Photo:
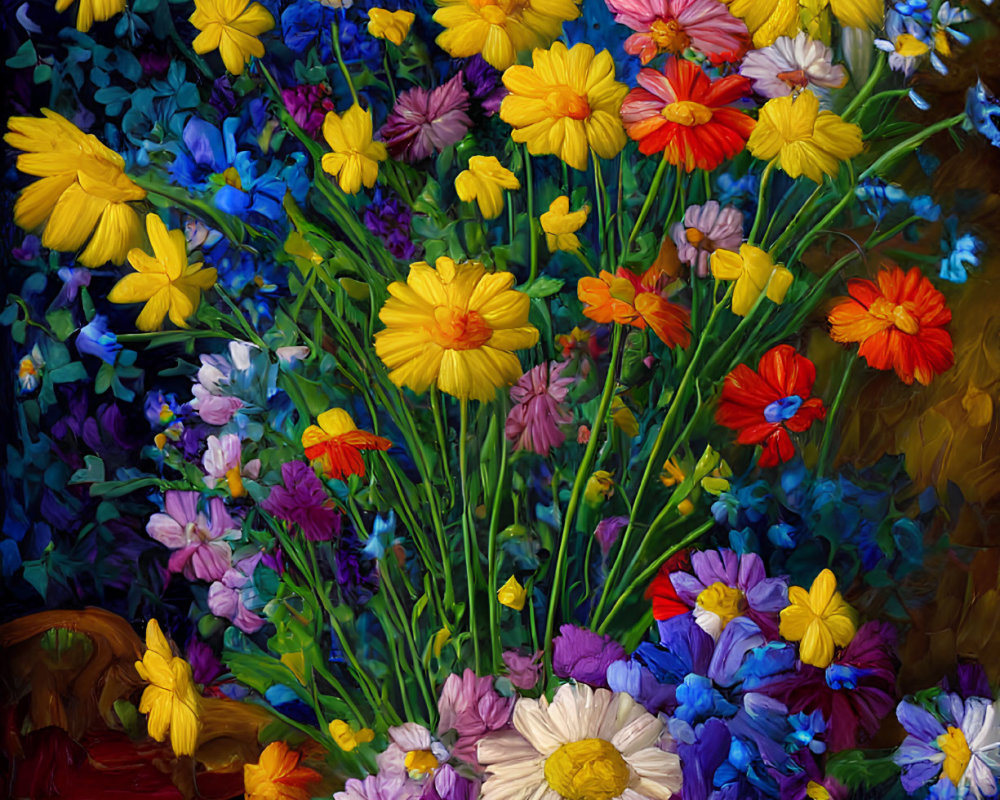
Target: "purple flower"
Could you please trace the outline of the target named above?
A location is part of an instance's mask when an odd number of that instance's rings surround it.
[[[320,131],[327,113],[335,109],[329,89],[326,85],[301,85],[282,90],[282,97],[286,107],[294,120],[310,137],[316,138]]]
[[[328,541],[339,535],[341,530],[341,516],[316,474],[310,466],[298,461],[284,463],[281,468],[283,485],[273,487],[268,497],[261,505],[264,510],[284,521],[298,525],[307,539],[311,541]]]
[[[80,288],[90,286],[92,274],[90,269],[63,267],[58,270],[58,276],[63,281],[63,285],[52,304],[51,308],[61,308],[66,307],[74,303],[78,295]],[[24,244],[31,238],[27,237]],[[21,258],[14,252],[15,257]]]
[[[676,707],[676,687],[660,683],[649,669],[642,665],[637,660],[613,662],[607,669],[607,678],[610,690],[617,692],[625,692],[646,708],[652,714],[671,711]]]
[[[529,656],[522,655],[517,650],[507,650],[502,653],[502,659],[508,671],[508,677],[513,685],[518,689],[529,690],[535,687],[539,680],[541,669],[541,650]]]
[[[486,733],[506,728],[513,710],[514,698],[503,698],[494,690],[492,677],[479,677],[470,669],[466,669],[460,678],[457,674],[449,675],[442,688],[438,701],[440,718],[438,728],[439,736],[453,729],[458,733],[458,738],[452,749],[452,753],[477,768],[476,748],[479,741]]]
[[[40,239],[32,234],[25,236],[20,247],[12,248],[11,255],[15,258],[22,261],[32,261],[40,255],[41,251]],[[87,275],[87,283],[89,283],[90,270],[83,268],[71,269],[73,268],[61,268],[59,271],[59,277],[65,281],[64,272],[77,272]]]
[[[107,317],[97,314],[91,322],[81,328],[76,340],[76,345],[79,353],[92,355],[99,358],[106,363],[113,365],[117,357],[117,353],[124,347],[117,340],[116,335],[107,329]]]
[[[138,54],[138,60],[143,69],[145,75],[155,77],[160,77],[166,74],[171,64],[171,57],[165,53],[144,50]]]
[[[622,530],[628,525],[629,519],[627,516],[616,516],[601,520],[595,528],[594,535],[600,545],[603,557],[607,558],[610,550],[617,541]]]
[[[364,209],[364,224],[379,238],[394,257],[406,261],[410,260],[416,252],[416,246],[410,239],[409,228],[412,217],[412,211],[395,196],[389,196],[383,199],[381,189],[376,189],[373,203]]]
[[[514,443],[514,450],[527,450],[546,457],[552,448],[561,446],[567,436],[558,426],[572,423],[573,417],[563,405],[574,379],[560,377],[567,363],[553,362],[536,366],[524,374],[510,390],[511,399],[515,404],[508,415],[505,426],[505,436]]]
[[[221,118],[229,117],[236,109],[237,105],[237,100],[228,75],[224,75],[214,81],[209,98],[209,103],[219,114]]]
[[[219,580],[230,567],[232,552],[226,539],[238,535],[238,531],[221,498],[212,498],[210,502],[211,522],[204,514],[197,512],[197,503],[200,495],[196,492],[171,490],[166,492],[164,513],[153,514],[145,527],[150,536],[175,551],[170,557],[168,565],[171,572],[182,572],[188,580],[200,579],[207,581]]]
[[[226,425],[244,404],[242,400],[236,397],[213,394],[201,384],[197,383],[191,388],[194,399],[191,404],[192,408],[196,410],[203,421],[211,425],[221,426]]]
[[[477,54],[465,60],[463,71],[465,86],[472,100],[476,101],[487,116],[492,116],[499,111],[502,100],[508,93],[502,82],[502,74],[486,62],[481,55]]]
[[[681,601],[693,608],[695,619],[701,627],[717,639],[725,625],[734,617],[744,615],[752,618],[769,639],[776,638],[778,629],[777,615],[787,604],[787,585],[782,578],[767,578],[763,562],[758,554],[750,553],[739,556],[730,549],[695,552],[691,558],[694,575],[686,572],[672,572],[670,579]]]
[[[356,607],[367,603],[379,586],[379,576],[377,562],[366,554],[360,542],[352,532],[339,538],[334,555],[334,576],[342,598],[347,604]]]
[[[207,600],[208,607],[212,614],[229,620],[244,633],[256,633],[266,622],[250,610],[251,606],[262,604],[252,584],[250,577],[239,568],[234,567],[227,570],[220,579],[212,583],[209,589]]]
[[[195,682],[203,685],[208,684],[224,671],[222,666],[212,650],[207,644],[192,636],[186,647],[186,660],[192,665],[193,677]]]
[[[380,772],[377,774],[368,776],[362,780],[354,779],[347,779],[344,790],[334,795],[335,800],[417,800],[421,795],[421,786],[404,774]]]
[[[687,208],[683,221],[671,226],[670,234],[678,249],[678,258],[693,269],[698,277],[706,277],[709,273],[709,257],[716,249],[737,250],[742,242],[743,234],[743,214],[733,206],[721,207],[717,201],[711,200],[702,205],[693,205]]]
[[[557,676],[576,680],[597,687],[608,688],[607,677],[608,668],[612,663],[628,658],[624,648],[609,636],[598,634],[589,630],[566,624],[560,627],[560,635],[553,640],[553,670]]]
[[[477,785],[468,778],[462,776],[449,764],[444,764],[435,770],[433,779],[427,782],[421,795],[421,800],[472,800],[477,794]]]
[[[781,800],[810,800],[813,795],[809,794],[810,784],[814,783],[819,785],[826,790],[831,800],[846,800],[848,793],[847,789],[835,779],[826,777],[815,756],[807,750],[803,750],[795,757],[793,769],[789,770],[790,774],[778,774]]]
[[[689,741],[682,740],[678,743],[677,752],[681,760],[683,777],[683,792],[684,800],[707,800],[713,793],[713,781],[717,771],[727,760],[730,748],[731,737],[725,722],[716,718],[709,718],[697,731],[697,738]]]
[[[458,74],[446,83],[430,91],[418,87],[402,92],[380,133],[392,157],[414,163],[462,140],[472,123],[467,113],[469,106],[469,96],[462,83],[462,75]]]

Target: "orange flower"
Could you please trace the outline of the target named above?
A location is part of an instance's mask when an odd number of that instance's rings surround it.
[[[945,327],[953,317],[942,296],[916,266],[907,272],[892,264],[881,270],[877,276],[878,284],[864,279],[852,279],[848,281],[849,298],[845,298],[833,308],[829,315],[832,340],[842,343],[860,342],[859,353],[872,368],[884,370],[894,369],[901,380],[910,385],[915,379],[924,385],[929,384],[933,377],[950,369],[954,362],[952,339]]]
[[[315,770],[298,765],[302,754],[289,748],[284,742],[276,741],[268,745],[261,754],[258,764],[244,764],[244,788],[246,800],[310,800],[312,793],[304,787],[321,780],[321,775]]]
[[[578,297],[585,305],[583,312],[588,318],[600,323],[614,322],[642,329],[649,327],[666,345],[687,347],[690,342],[690,312],[666,300],[666,288],[672,279],[655,264],[640,276],[620,266],[614,275],[602,269],[599,278],[589,277],[581,278],[578,284]]]
[[[392,441],[358,429],[347,411],[335,407],[321,414],[317,419],[318,425],[311,425],[303,432],[301,441],[307,458],[319,461],[324,472],[329,478],[343,480],[352,475],[365,476],[365,466],[360,450],[387,450],[392,447]]]

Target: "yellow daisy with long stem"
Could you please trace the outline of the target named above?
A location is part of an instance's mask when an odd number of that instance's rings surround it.
[[[191,45],[195,53],[202,54],[218,49],[227,70],[234,75],[242,75],[246,63],[253,57],[262,57],[265,52],[264,44],[256,37],[275,27],[275,19],[261,3],[244,0],[195,0],[196,9],[191,15],[189,20],[200,32]]]
[[[136,321],[137,329],[145,331],[160,330],[167,315],[177,327],[187,327],[186,319],[194,314],[200,302],[202,292],[216,284],[217,272],[215,268],[202,268],[202,262],[188,264],[186,242],[183,232],[179,230],[168,231],[161,219],[155,213],[146,216],[146,228],[154,252],[152,256],[137,248],[129,252],[128,261],[136,272],[121,279],[112,289],[107,298],[112,302],[120,304],[142,302],[147,303]]]
[[[420,394],[435,384],[441,391],[463,400],[492,400],[498,387],[513,385],[523,373],[520,361],[513,351],[533,347],[539,339],[539,331],[528,322],[530,297],[512,288],[516,278],[509,272],[488,273],[481,263],[473,261],[460,263],[442,256],[433,267],[423,261],[412,264],[406,282],[394,282],[387,287],[390,295],[378,317],[387,327],[375,335],[375,352],[389,369],[389,378],[399,387],[405,386]]]
[[[589,44],[579,43],[570,48],[558,41],[548,50],[535,49],[532,55],[533,66],[514,65],[504,72],[503,81],[510,93],[501,102],[500,117],[514,128],[510,137],[516,142],[524,142],[532,155],[554,154],[576,170],[586,170],[589,150],[602,158],[612,158],[622,150],[627,139],[620,115],[621,104],[628,91],[627,86],[615,80],[615,66],[611,54],[605,50],[597,54]]]
[[[135,667],[141,679],[148,683],[140,699],[139,712],[147,715],[147,727],[150,735],[157,741],[164,741],[169,731],[172,749],[177,756],[194,754],[202,725],[200,708],[201,698],[195,687],[191,665],[183,659],[174,656],[157,620],[152,619],[147,623],[146,636],[146,650],[141,661],[135,662]]]

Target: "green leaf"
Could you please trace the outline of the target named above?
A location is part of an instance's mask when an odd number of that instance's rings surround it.
[[[19,69],[35,65],[37,62],[37,54],[34,46],[32,40],[28,39],[21,45],[13,56],[6,60],[5,65],[13,69]]]
[[[72,313],[69,309],[60,309],[46,314],[46,319],[59,341],[65,341],[73,332],[76,328],[73,318]]]
[[[566,282],[561,279],[546,276],[542,276],[537,278],[534,282],[527,287],[521,290],[530,297],[541,298],[547,297],[558,293]]]
[[[105,469],[103,461],[100,457],[93,455],[84,455],[85,467],[75,471],[68,481],[70,485],[74,484],[91,483],[104,481],[105,477]]]
[[[110,388],[112,380],[114,377],[114,369],[112,365],[103,362],[95,379],[95,394],[104,394]]]
[[[66,383],[78,381],[82,381],[87,379],[87,373],[82,363],[78,362],[72,362],[50,371],[48,375],[49,379],[54,383]]]
[[[46,64],[38,64],[35,68],[33,74],[33,82],[36,84],[40,84],[49,81],[52,75],[52,68]]]
[[[116,519],[120,516],[117,508],[114,504],[104,500],[99,505],[96,512],[96,518],[97,522],[102,524],[111,520]]]
[[[44,561],[40,561],[25,562],[23,573],[24,579],[33,586],[43,599],[46,598],[49,579],[49,574]]]

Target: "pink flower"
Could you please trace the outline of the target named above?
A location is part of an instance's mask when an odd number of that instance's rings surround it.
[[[221,426],[227,424],[238,410],[244,406],[243,402],[238,398],[230,396],[222,396],[213,394],[201,384],[197,383],[193,385],[192,392],[195,399],[191,404],[205,422],[211,425]]]
[[[311,137],[316,138],[322,128],[325,117],[328,112],[336,110],[330,95],[330,89],[325,85],[301,85],[282,91],[282,97],[287,108],[295,122]]]
[[[507,650],[502,653],[503,662],[508,671],[508,678],[517,689],[528,690],[533,689],[539,680],[541,669],[541,650],[529,656],[522,655],[517,650]]]
[[[432,736],[428,729],[414,722],[406,722],[399,726],[390,727],[387,732],[389,739],[389,745],[376,759],[379,773],[391,777],[410,778],[424,784],[428,777],[432,777],[438,766],[431,766],[434,762],[429,760],[425,763],[414,764],[410,769],[406,764],[406,755],[413,751],[429,751],[438,765],[442,765],[450,759],[450,753],[442,743]]]
[[[644,65],[662,52],[678,55],[688,48],[698,50],[715,62],[738,60],[749,46],[749,35],[745,23],[731,14],[725,4],[716,0],[606,0],[608,7],[615,15],[616,21],[637,32],[625,41],[625,52],[639,56]]]
[[[573,378],[562,378],[561,373],[568,364],[553,362],[549,364],[541,364],[526,372],[510,390],[511,399],[516,404],[509,413],[505,426],[506,438],[515,442],[514,451],[525,449],[547,457],[551,448],[561,446],[566,437],[558,426],[572,423],[573,417],[562,404],[566,399],[569,387],[573,382]]]
[[[165,494],[165,513],[153,513],[145,529],[150,536],[175,551],[169,559],[168,567],[171,572],[182,572],[188,580],[200,579],[207,581],[219,580],[230,566],[232,551],[226,539],[238,535],[235,524],[220,497],[212,498],[210,502],[211,521],[202,513],[197,512],[198,492],[169,490]]]
[[[380,134],[393,158],[413,162],[421,161],[432,154],[460,141],[465,135],[472,123],[467,113],[469,106],[469,97],[459,73],[446,83],[430,91],[418,87],[402,92],[387,120],[380,130]]]
[[[440,718],[438,729],[440,736],[453,729],[458,733],[458,738],[452,749],[452,754],[477,767],[476,748],[479,741],[486,733],[507,727],[513,709],[514,699],[501,697],[494,689],[492,677],[477,677],[471,669],[466,669],[461,677],[453,673],[447,678],[442,688],[438,703]]]
[[[259,599],[249,577],[241,568],[234,567],[225,571],[220,580],[213,582],[209,589],[207,603],[212,614],[229,620],[244,633],[256,633],[266,622],[247,607],[256,605]]]
[[[829,89],[840,88],[846,84],[848,75],[842,65],[832,65],[833,51],[821,42],[812,39],[804,32],[800,32],[794,39],[784,36],[780,37],[770,46],[752,51],[747,54],[740,67],[740,73],[753,81],[753,89],[757,94],[770,98],[795,94],[809,87],[819,98],[824,108],[829,106]]]
[[[693,205],[687,208],[683,222],[675,223],[670,230],[671,236],[677,247],[679,260],[696,270],[697,277],[706,277],[709,273],[709,256],[717,249],[737,251],[743,240],[743,213],[731,206],[721,207],[717,201],[709,201],[702,205]]]

